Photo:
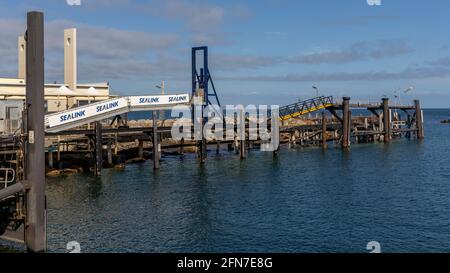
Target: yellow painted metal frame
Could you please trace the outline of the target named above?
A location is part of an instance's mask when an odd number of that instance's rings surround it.
[[[279,118],[282,121],[287,120],[291,118],[297,117],[323,109],[333,106],[334,105],[330,103],[326,103],[328,104],[325,104],[307,109],[291,114],[283,116]]]

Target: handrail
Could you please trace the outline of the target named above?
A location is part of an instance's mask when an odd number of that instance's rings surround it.
[[[134,96],[116,98],[98,102],[54,113],[49,114],[45,116],[45,131],[52,133],[76,127],[93,122],[116,116],[125,113],[135,111],[139,111],[160,110],[169,109],[175,105],[190,104],[190,99],[188,94],[175,94],[173,95]]]
[[[301,101],[284,106],[279,109],[284,108],[285,108],[298,105],[301,104],[303,104],[320,100],[325,100],[329,99],[333,100],[333,97],[331,96],[326,97],[324,96],[320,96],[318,97]]]
[[[3,188],[6,188],[8,185],[9,184],[14,182],[15,180],[15,170],[11,168],[0,168],[0,172],[4,172],[4,181],[0,181],[5,183]],[[11,178],[9,178],[9,175],[11,175]]]
[[[332,106],[334,104],[332,96],[325,97],[325,96],[318,97],[295,103],[279,108],[280,118],[283,120],[294,117],[299,116],[316,111]]]

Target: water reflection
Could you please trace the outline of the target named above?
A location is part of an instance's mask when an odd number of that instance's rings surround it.
[[[47,180],[49,251],[64,252],[67,241],[79,241],[83,252],[365,252],[366,243],[373,240],[380,242],[386,252],[410,252],[447,251],[450,244],[450,170],[446,167],[450,153],[449,126],[441,126],[433,121],[450,115],[449,111],[427,114],[427,139],[423,142],[405,139],[389,144],[366,144],[352,145],[348,153],[333,145],[325,152],[321,148],[289,149],[283,147],[276,158],[270,153],[251,151],[246,160],[240,160],[238,155],[223,151],[218,155],[210,153],[206,164],[200,165],[194,155],[164,157],[160,170],[153,170],[151,161],[127,166],[124,171],[104,170],[99,180],[86,175]]]

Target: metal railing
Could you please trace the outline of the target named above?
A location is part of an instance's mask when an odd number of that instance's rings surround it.
[[[15,181],[16,177],[15,177],[16,175],[15,170],[11,168],[0,168],[0,189],[6,188],[7,186]]]
[[[303,101],[299,101],[299,102],[282,107],[279,108],[280,119],[285,120],[291,118],[296,117],[313,112],[333,106],[334,102],[332,96],[324,97],[326,96],[319,97]]]
[[[47,114],[45,117],[45,131],[49,133],[53,133],[81,126],[86,124],[111,118],[125,113],[137,111],[147,111],[171,109],[173,106],[180,105],[190,105],[190,98],[189,94],[174,94],[170,95],[135,96],[123,97],[97,102],[63,111]]]
[[[8,135],[15,134],[21,127],[21,121],[20,119],[14,120],[7,119],[5,120],[0,120],[0,135]]]

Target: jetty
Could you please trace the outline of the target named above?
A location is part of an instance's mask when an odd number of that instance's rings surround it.
[[[207,47],[192,47],[192,88],[191,92],[169,95],[156,95],[115,97],[80,105],[49,113],[45,111],[44,56],[44,26],[43,13],[31,11],[28,15],[26,46],[26,91],[20,125],[15,131],[0,135],[0,239],[24,243],[29,251],[41,252],[46,250],[46,210],[45,183],[46,175],[56,175],[89,172],[94,176],[101,176],[103,168],[122,168],[128,163],[152,160],[154,170],[161,168],[161,158],[166,154],[181,156],[186,153],[193,153],[197,156],[199,164],[207,164],[208,152],[220,153],[224,150],[233,152],[243,160],[255,149],[268,143],[260,137],[250,138],[252,131],[252,119],[244,110],[231,121],[232,139],[227,138],[225,130],[222,138],[208,139],[200,132],[200,139],[196,138],[194,117],[183,126],[192,133],[191,138],[173,139],[172,130],[175,119],[166,119],[160,112],[177,106],[195,108],[195,101],[199,101],[202,112],[210,105],[220,105],[218,93],[210,72]],[[414,100],[411,105],[392,105],[388,98],[382,98],[376,103],[353,103],[350,97],[336,98],[329,96],[320,96],[279,107],[277,116],[272,111],[265,121],[264,126],[281,144],[293,149],[297,147],[316,146],[327,149],[333,146],[346,150],[359,143],[379,142],[388,143],[400,137],[424,139],[423,114],[419,100]],[[129,121],[126,114],[136,111],[151,112],[147,120]],[[201,129],[209,121],[203,115],[200,121]],[[272,152],[274,156],[279,156],[279,144]],[[223,118],[224,125],[229,125],[230,121]],[[355,114],[363,109],[364,114]],[[203,62],[198,62],[200,54]]]

